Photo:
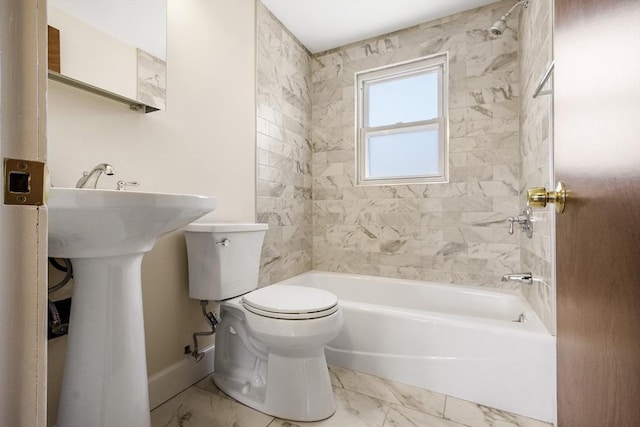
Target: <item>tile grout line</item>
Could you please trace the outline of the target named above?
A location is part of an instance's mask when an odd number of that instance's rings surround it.
[[[381,425],[380,426],[380,427],[384,427],[386,423],[388,416],[389,413],[391,409],[392,405],[393,404],[389,404],[387,409],[385,413],[385,416]]]
[[[445,395],[444,408],[443,406],[442,418],[445,420],[447,420],[446,415],[445,417],[446,411],[447,403],[449,396],[447,395]]]
[[[272,419],[265,427],[269,427],[269,426],[273,425],[276,420],[276,419],[274,416]]]

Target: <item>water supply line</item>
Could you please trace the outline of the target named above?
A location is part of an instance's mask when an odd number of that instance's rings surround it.
[[[50,264],[56,269],[65,273],[65,275],[60,282],[48,289],[49,294],[60,290],[67,285],[73,276],[73,269],[71,261],[67,258],[62,259],[64,266],[59,263],[55,258],[49,258]],[[63,335],[67,333],[68,329],[68,323],[63,323],[59,311],[53,302],[49,298],[48,303],[48,308],[51,320],[51,332],[56,335]]]
[[[49,258],[50,264],[55,268],[60,271],[65,272],[65,275],[61,281],[48,289],[48,294],[58,291],[64,287],[70,281],[73,276],[73,268],[70,260],[66,258],[62,259],[64,266],[60,265],[55,258]]]
[[[68,329],[68,323],[63,323],[60,315],[54,303],[50,300],[48,300],[48,307],[50,315],[51,323],[51,332],[56,335],[63,335],[67,333]]]
[[[194,348],[190,354],[195,360],[197,362],[201,361],[205,354],[204,352],[199,352],[198,337],[201,336],[209,336],[215,334],[216,325],[220,322],[220,318],[216,314],[212,312],[207,312],[206,308],[208,304],[208,300],[201,300],[200,303],[203,315],[206,319],[211,329],[210,331],[202,332],[197,332],[193,333],[193,340]]]

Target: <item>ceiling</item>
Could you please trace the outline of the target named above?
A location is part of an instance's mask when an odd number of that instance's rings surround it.
[[[264,5],[313,53],[320,52],[429,21],[492,3],[498,0],[262,0]]]

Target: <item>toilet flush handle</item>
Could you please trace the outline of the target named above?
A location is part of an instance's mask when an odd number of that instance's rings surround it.
[[[224,238],[224,239],[218,242],[216,242],[216,245],[219,245],[227,247],[230,245],[230,240],[226,238]]]

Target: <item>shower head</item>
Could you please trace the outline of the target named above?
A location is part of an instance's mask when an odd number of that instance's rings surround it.
[[[501,35],[504,31],[506,27],[506,23],[503,17],[494,23],[489,29],[490,33],[493,35],[497,36]]]
[[[506,13],[489,28],[489,32],[493,35],[498,36],[502,35],[506,27],[506,21],[516,7],[521,6],[527,9],[529,1],[525,0],[526,1],[520,1],[510,8],[508,12]]]

